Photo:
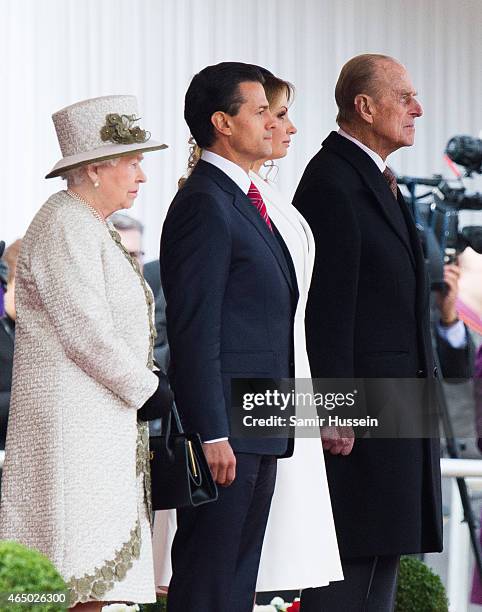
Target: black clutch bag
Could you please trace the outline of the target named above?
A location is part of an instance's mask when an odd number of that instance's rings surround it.
[[[204,454],[199,434],[184,432],[175,403],[173,403],[169,415],[162,419],[160,435],[150,435],[150,458],[152,497],[152,510],[159,510],[201,505],[216,500],[218,496],[218,491]]]

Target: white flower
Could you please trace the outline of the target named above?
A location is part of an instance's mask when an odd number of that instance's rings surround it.
[[[284,600],[281,597],[277,596],[272,599],[270,603],[272,606],[279,607],[284,606],[285,604]]]
[[[135,604],[131,606],[124,603],[115,603],[110,605],[102,607],[102,612],[137,612],[140,610],[139,605]]]

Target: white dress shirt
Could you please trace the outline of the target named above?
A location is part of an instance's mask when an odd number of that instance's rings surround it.
[[[349,140],[355,144],[363,150],[376,164],[382,174],[386,168],[386,164],[383,160],[379,154],[372,150],[354,137],[345,132],[343,129],[339,128],[338,133],[341,136]]]
[[[235,182],[242,191],[247,195],[251,182],[251,180],[248,175],[240,166],[229,160],[211,151],[203,150],[201,157],[203,161],[210,163],[225,173],[229,178]]]

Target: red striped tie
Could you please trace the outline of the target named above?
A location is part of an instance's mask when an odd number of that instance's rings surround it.
[[[259,191],[252,181],[247,195],[251,202],[257,209],[259,213],[267,225],[270,231],[273,231],[270,220],[267,210],[266,206]]]

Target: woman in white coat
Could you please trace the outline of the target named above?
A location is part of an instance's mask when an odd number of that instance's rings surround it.
[[[257,591],[299,590],[310,587],[327,585],[331,581],[343,579],[325,469],[322,445],[319,428],[314,428],[311,432],[296,430],[293,457],[278,462],[277,479],[263,546],[257,584]],[[299,295],[294,324],[295,374],[299,391],[309,392],[311,374],[306,347],[304,318],[315,253],[314,239],[308,223],[274,185],[265,174],[264,164],[271,165],[272,161],[286,156],[291,139],[297,130],[287,115],[293,95],[293,86],[262,69],[266,94],[276,125],[272,132],[272,155],[270,160],[259,160],[250,173],[251,179],[258,189],[264,201],[270,218],[280,233],[292,257],[298,283]]]
[[[12,393],[8,428],[0,514],[0,538],[18,541],[47,555],[65,579],[70,597],[69,605],[85,612],[98,611],[107,602],[155,602],[155,592],[149,514],[150,492],[146,411],[162,413],[166,390],[163,379],[153,371],[152,350],[155,333],[153,322],[153,299],[136,262],[121,244],[119,236],[105,220],[113,211],[132,207],[141,184],[147,180],[141,168],[142,153],[166,147],[149,139],[149,133],[136,126],[138,114],[134,96],[107,96],[77,103],[56,113],[53,117],[63,156],[46,178],[64,176],[68,188],[52,195],[37,213],[25,235],[17,266],[16,285],[17,320]]]

